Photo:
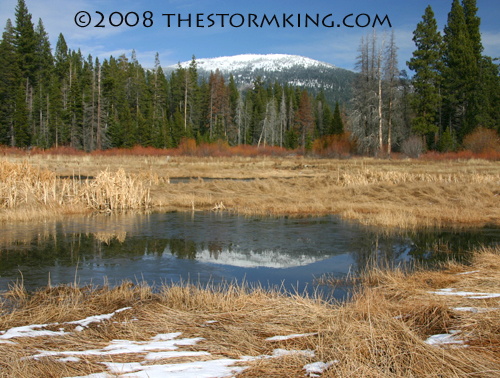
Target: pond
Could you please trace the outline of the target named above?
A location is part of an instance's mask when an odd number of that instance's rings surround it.
[[[8,290],[10,283],[21,280],[29,291],[51,284],[70,283],[102,285],[107,280],[112,286],[128,278],[134,282],[146,281],[150,284],[158,284],[185,281],[204,284],[230,281],[245,282],[251,284],[274,285],[311,293],[315,287],[315,278],[325,274],[341,277],[352,271],[364,268],[374,261],[391,265],[416,261],[431,264],[451,258],[464,259],[471,248],[481,245],[496,245],[500,240],[500,230],[493,228],[476,229],[458,232],[451,230],[434,230],[423,232],[388,233],[385,229],[363,226],[356,223],[344,221],[335,216],[300,218],[281,218],[247,217],[209,212],[173,212],[145,214],[122,214],[107,216],[75,217],[64,220],[3,225],[0,237],[0,291]],[[345,293],[338,290],[333,296],[342,297]]]

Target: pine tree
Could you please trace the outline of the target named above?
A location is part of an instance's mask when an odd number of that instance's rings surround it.
[[[67,76],[69,71],[70,63],[69,64],[68,48],[64,37],[62,33],[60,33],[56,45],[54,57],[55,65],[55,72],[60,81]]]
[[[83,135],[83,104],[82,93],[75,73],[75,78],[73,78],[70,90],[69,97],[69,104],[68,108],[70,121],[70,146],[75,148],[79,148],[83,147],[82,139]]]
[[[2,36],[2,40],[0,44],[0,144],[13,144],[14,131],[14,119],[13,119],[16,102],[18,86],[20,75],[17,54],[15,44],[15,40],[14,29],[9,18]]]
[[[477,63],[474,56],[474,49],[471,41],[466,23],[464,11],[458,0],[454,0],[452,4],[452,8],[448,16],[448,23],[444,30],[444,40],[445,44],[444,57],[445,68],[444,72],[446,119],[451,132],[457,131],[457,136],[461,139],[476,126],[472,120],[473,114],[469,115],[469,111],[473,109],[472,105],[471,96],[474,92],[478,74],[478,70]]]
[[[30,137],[29,120],[25,97],[25,86],[21,83],[18,89],[16,98],[16,102],[13,120],[13,126],[14,132],[12,140],[13,141],[12,145],[18,147],[26,147],[30,145]]]
[[[21,77],[29,82],[29,86],[35,82],[36,76],[36,56],[35,58],[36,41],[34,29],[34,26],[31,20],[31,14],[29,13],[24,0],[18,0],[18,3],[15,9],[15,42],[19,60],[19,65],[21,73]]]
[[[344,131],[344,127],[343,122],[341,118],[340,110],[338,101],[337,100],[333,116],[333,117],[329,134],[332,135],[339,135],[343,134]]]
[[[35,92],[35,102],[33,110],[34,117],[33,122],[35,126],[35,144],[48,148],[48,103],[49,99],[48,94],[50,83],[51,75],[53,71],[53,59],[49,39],[44,27],[40,18],[38,24],[35,30],[36,45],[35,52],[36,75]]]
[[[412,128],[414,133],[423,136],[430,133],[434,133],[438,131],[437,120],[438,109],[441,102],[441,96],[440,92],[442,64],[441,62],[442,50],[442,38],[437,29],[437,24],[430,4],[426,9],[422,21],[418,24],[414,34],[413,40],[418,48],[413,52],[413,56],[407,64],[409,68],[415,72],[412,82],[415,89],[415,93],[411,102],[412,108],[416,111],[416,116],[412,122]]]

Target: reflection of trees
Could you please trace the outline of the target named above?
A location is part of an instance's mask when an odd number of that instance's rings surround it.
[[[197,247],[196,242],[184,239],[168,239],[168,243],[171,253],[179,258],[195,260],[197,252]]]
[[[493,230],[493,232],[488,232],[480,229],[476,230],[459,232],[447,231],[425,232],[418,233],[414,232],[406,234],[412,242],[409,253],[416,261],[430,265],[452,259],[459,261],[467,261],[471,250],[481,245],[496,245],[499,241],[498,230]]]
[[[208,243],[208,250],[211,257],[217,260],[219,256],[219,255],[222,251],[223,247],[221,243],[219,242],[214,242],[212,241]]]
[[[163,250],[165,245],[165,241],[159,240],[129,238],[125,244],[116,239],[111,240],[108,245],[92,234],[78,233],[46,237],[42,244],[35,237],[31,242],[29,248],[23,243],[22,248],[18,249],[15,244],[0,249],[0,275],[10,274],[22,267],[30,269],[42,269],[48,266],[75,266],[77,263],[84,264],[89,261],[110,259],[114,257],[123,256],[128,257],[141,256],[144,252],[147,246],[149,253]]]
[[[349,249],[352,251],[351,256],[356,263],[358,270],[363,270],[372,267],[392,267],[402,256],[406,251],[406,244],[401,240],[396,239],[393,237],[373,231],[368,231],[350,242]]]
[[[459,232],[445,231],[410,232],[399,235],[392,235],[382,234],[375,231],[369,231],[353,240],[350,244],[351,255],[355,262],[358,270],[362,270],[372,267],[391,267],[407,256],[419,263],[429,266],[452,259],[459,261],[466,261],[470,255],[469,251],[481,245],[493,245],[499,242],[498,229],[488,233],[481,229],[477,230]]]

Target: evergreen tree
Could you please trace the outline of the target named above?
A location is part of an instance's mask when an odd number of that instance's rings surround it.
[[[68,108],[70,120],[70,136],[69,140],[70,142],[70,146],[75,148],[79,148],[83,147],[82,139],[83,135],[83,104],[82,93],[76,76],[72,81],[69,96],[69,106]]]
[[[35,58],[36,42],[34,27],[31,18],[31,14],[29,13],[24,0],[19,0],[15,9],[15,40],[19,61],[19,66],[22,78],[25,80],[27,79],[30,85],[35,82],[36,76],[36,56]]]
[[[60,33],[56,45],[54,57],[55,65],[55,72],[60,81],[67,76],[69,71],[70,63],[69,64],[68,48],[62,33]]]
[[[454,0],[452,4],[452,8],[448,16],[448,23],[444,30],[444,40],[445,44],[444,57],[445,68],[444,73],[446,117],[447,124],[451,132],[456,131],[460,140],[475,127],[473,119],[473,101],[472,97],[474,93],[477,80],[478,72],[477,61],[475,60],[473,44],[469,36],[468,28],[466,24],[464,10],[458,0]],[[472,114],[468,114],[470,110]]]
[[[441,61],[442,51],[442,39],[440,34],[437,29],[437,24],[430,4],[426,9],[422,21],[418,24],[414,34],[413,40],[418,48],[413,52],[413,56],[407,64],[409,68],[415,72],[412,82],[415,89],[415,93],[411,104],[416,113],[416,117],[412,120],[412,128],[414,133],[418,135],[424,135],[437,132],[439,120],[437,116],[441,101],[441,97],[440,90],[442,65]]]
[[[50,85],[51,75],[53,71],[53,59],[49,39],[44,27],[40,18],[35,31],[36,44],[35,48],[36,80],[34,84],[35,90],[35,96],[33,110],[34,117],[33,122],[35,126],[35,144],[48,148],[48,116],[47,112],[49,99],[48,94]]]
[[[2,36],[2,40],[0,44],[0,144],[13,144],[14,131],[14,119],[13,119],[16,102],[16,97],[20,75],[17,54],[15,44],[15,40],[14,29],[9,18]]]
[[[343,134],[344,130],[344,127],[340,112],[339,104],[337,100],[333,116],[333,117],[329,134],[332,135],[339,135]]]
[[[12,145],[18,147],[26,147],[30,145],[30,141],[31,137],[30,133],[28,112],[27,110],[25,98],[25,86],[21,83],[18,89],[16,98],[16,102],[13,120],[13,126],[14,132],[12,140],[13,141]]]

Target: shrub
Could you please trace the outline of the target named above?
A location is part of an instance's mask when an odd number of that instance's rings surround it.
[[[411,136],[409,139],[404,141],[401,146],[401,151],[407,156],[411,158],[418,158],[423,151],[423,143],[421,138],[417,136]]]
[[[481,127],[479,127],[472,133],[466,136],[463,143],[463,147],[467,150],[469,150],[477,154],[486,154],[498,151],[500,150],[498,134],[495,130],[488,129]]]
[[[332,158],[342,158],[349,157],[353,148],[353,144],[350,140],[348,132],[340,135],[326,135],[321,138],[314,141],[312,149],[313,149],[313,152],[319,155]]]

